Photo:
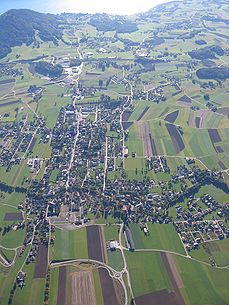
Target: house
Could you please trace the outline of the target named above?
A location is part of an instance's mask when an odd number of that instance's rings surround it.
[[[117,242],[115,241],[110,241],[109,243],[109,247],[110,251],[115,251],[117,248]]]

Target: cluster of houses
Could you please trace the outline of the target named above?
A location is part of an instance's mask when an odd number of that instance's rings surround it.
[[[166,98],[164,94],[164,90],[163,86],[157,86],[159,87],[152,88],[148,90],[135,90],[134,95],[134,99],[141,100],[146,100],[151,101],[156,103],[160,103],[162,101],[166,101]]]
[[[161,172],[167,173],[170,173],[170,168],[168,167],[166,158],[162,156],[155,156],[148,158],[147,163],[149,170],[153,170],[155,174],[156,173]]]
[[[206,242],[216,240],[221,240],[225,238],[229,238],[229,229],[227,229],[223,220],[211,219],[213,220],[193,221],[176,222],[175,225],[177,232],[180,234],[182,242],[187,250],[188,251],[199,248],[200,244]]]
[[[226,228],[224,221],[225,214],[224,209],[225,207],[221,206],[213,197],[208,194],[206,194],[198,199],[193,198],[188,201],[186,208],[179,205],[176,206],[176,217],[174,223],[177,231],[181,236],[183,242],[185,246],[188,251],[198,248],[200,243],[205,242],[211,240],[229,238],[229,229]]]
[[[23,75],[23,71],[18,69],[14,67],[14,64],[6,63],[1,63],[0,66],[0,75],[8,76],[13,77],[19,77],[17,76],[22,77]]]
[[[15,121],[12,123],[8,123],[2,124],[0,132],[0,136],[1,140],[0,145],[1,150],[0,161],[0,166],[5,167],[7,171],[14,165],[20,163],[22,159],[24,159],[27,153],[31,153],[36,142],[36,135],[39,135],[39,141],[42,143],[48,143],[51,137],[51,133],[49,129],[45,126],[45,122],[41,119],[35,119],[33,123],[28,121],[28,116],[24,115],[21,121]]]

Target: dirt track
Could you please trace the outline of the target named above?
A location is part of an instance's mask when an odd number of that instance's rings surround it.
[[[161,257],[167,271],[168,275],[173,287],[175,294],[176,301],[176,305],[185,305],[185,303],[179,289],[183,287],[183,284],[179,274],[176,268],[176,266],[173,260],[173,258],[171,254],[169,253],[161,252]]]
[[[94,286],[92,274],[90,271],[84,271],[82,272],[75,272],[72,276],[72,305],[96,305],[96,300]]]

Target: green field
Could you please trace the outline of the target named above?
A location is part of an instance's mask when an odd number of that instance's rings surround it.
[[[171,285],[161,258],[160,253],[138,252],[130,253],[132,252],[124,252],[127,260],[128,269],[130,274],[133,291],[135,297],[152,292],[164,289],[171,290]]]
[[[176,263],[178,269],[181,276],[183,282],[184,288],[182,288],[182,293],[185,299],[187,305],[201,305],[206,304],[221,305],[225,305],[228,303],[229,293],[227,284],[229,280],[229,275],[228,270],[221,270],[206,266],[197,262],[191,261],[182,257],[174,256]]]
[[[36,305],[41,305],[44,299],[45,279],[34,279],[34,271],[35,263],[28,265],[27,264],[23,270],[26,272],[26,285],[23,289],[17,288],[14,297],[14,303],[20,305],[26,304],[27,305],[33,304]]]
[[[122,255],[120,250],[115,250],[117,251],[108,251],[108,264],[113,268],[118,271],[121,271],[123,269],[124,265]]]
[[[87,244],[86,229],[87,228],[82,228],[84,229],[79,229],[70,231],[66,230],[62,230],[56,229],[55,234],[55,242],[54,246],[51,250],[52,259],[55,260],[75,259],[80,258],[88,258]]]
[[[119,227],[116,225],[112,225],[110,226],[103,226],[105,234],[105,237],[106,241],[114,240],[118,240]]]
[[[211,255],[218,266],[228,266],[229,264],[229,244],[227,239],[224,239],[224,240],[209,242],[205,243],[204,246],[205,252],[209,255]]]
[[[144,232],[140,229],[139,225],[135,224],[130,224],[130,227],[134,241],[136,249],[154,249],[165,250],[183,254],[186,254],[183,246],[178,235],[175,230],[172,224],[154,224],[148,223],[147,226],[148,226],[149,234],[148,236],[145,236]]]

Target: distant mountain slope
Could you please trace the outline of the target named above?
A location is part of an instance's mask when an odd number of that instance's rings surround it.
[[[137,24],[128,20],[123,16],[116,16],[114,17],[107,14],[94,14],[96,15],[92,15],[92,16],[89,23],[90,24],[95,27],[99,31],[105,32],[110,31],[115,31],[118,33],[130,33],[138,30]]]
[[[30,44],[34,41],[35,34],[37,30],[40,38],[44,41],[51,41],[55,42],[62,37],[62,31],[58,27],[59,21],[57,16],[49,14],[45,14],[36,12],[31,10],[23,9],[18,10],[11,10],[5,13],[0,16],[0,58],[4,57],[11,51],[11,47],[18,46],[22,45],[23,43]]]

